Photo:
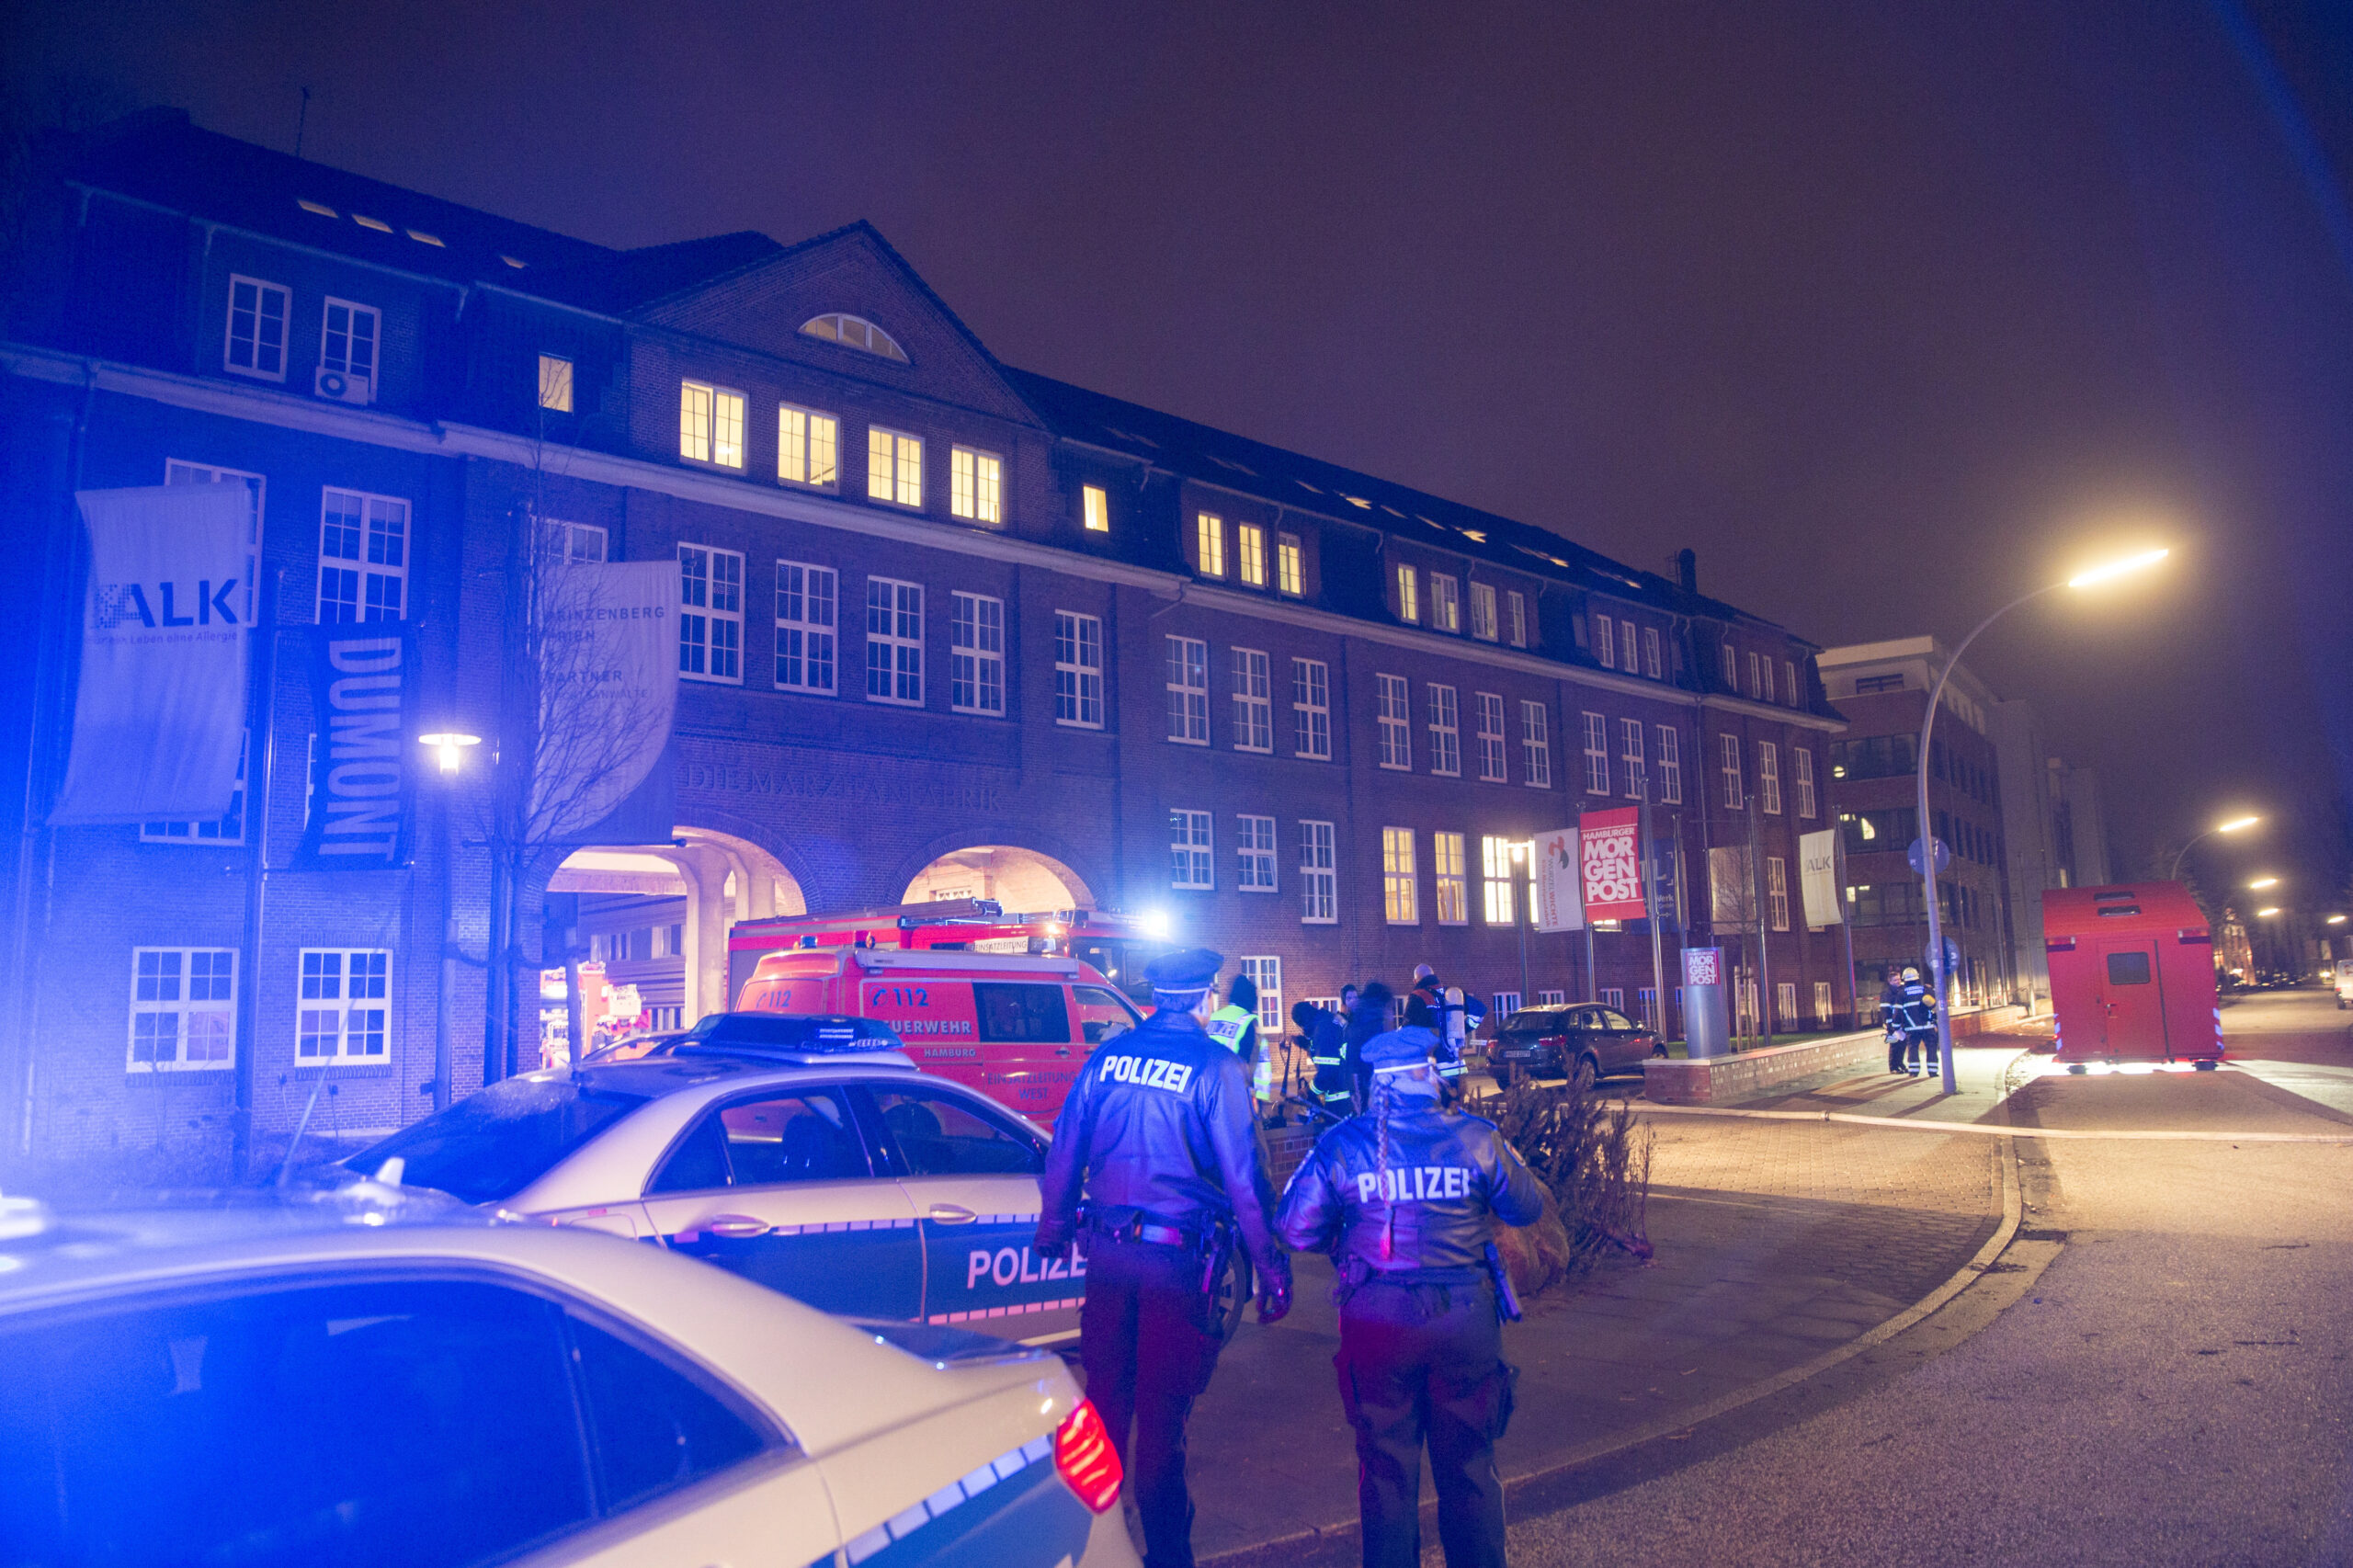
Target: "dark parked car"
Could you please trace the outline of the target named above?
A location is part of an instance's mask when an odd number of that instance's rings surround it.
[[[1644,1059],[1667,1053],[1654,1032],[1612,1008],[1588,1003],[1526,1007],[1507,1017],[1488,1056],[1497,1085],[1506,1086],[1521,1077],[1578,1078],[1586,1084],[1611,1074],[1639,1072]]]

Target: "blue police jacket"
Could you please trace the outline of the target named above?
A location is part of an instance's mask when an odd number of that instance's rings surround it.
[[[1908,1033],[1927,1032],[1936,1029],[1937,1003],[1931,988],[1924,982],[1915,981],[1903,983],[1895,988],[1897,994],[1893,1000],[1882,1004],[1888,1009],[1891,1019],[1898,1028]]]
[[[1377,1113],[1357,1115],[1324,1135],[1286,1187],[1276,1221],[1277,1234],[1293,1249],[1328,1251],[1340,1265],[1357,1257],[1375,1272],[1483,1267],[1493,1216],[1512,1226],[1532,1223],[1541,1213],[1541,1188],[1537,1178],[1491,1121],[1440,1107],[1433,1097],[1392,1101],[1384,1162]]]
[[[1092,1220],[1114,1228],[1141,1214],[1163,1223],[1198,1231],[1230,1217],[1252,1262],[1266,1278],[1281,1268],[1270,1225],[1273,1197],[1255,1133],[1255,1113],[1247,1073],[1234,1054],[1212,1040],[1189,1014],[1162,1011],[1096,1050],[1056,1118],[1043,1176],[1037,1246],[1059,1251],[1075,1233],[1082,1183]]]

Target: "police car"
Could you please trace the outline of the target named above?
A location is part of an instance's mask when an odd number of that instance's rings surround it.
[[[886,1025],[860,1017],[715,1014],[667,1047],[639,1060],[546,1070],[505,1081],[391,1136],[344,1163],[358,1175],[443,1191],[470,1205],[644,1241],[712,1263],[824,1311],[864,1318],[962,1327],[1041,1345],[1074,1337],[1085,1286],[1083,1259],[1040,1259],[1032,1250],[1047,1134],[973,1089],[916,1071]]]
[[[218,1205],[55,1216],[0,1201],[0,1555],[12,1563],[195,1562],[446,1568],[491,1563],[1037,1564],[1135,1564],[1118,1508],[1119,1466],[1101,1424],[1056,1357],[955,1329],[840,1323],[768,1291],[645,1248],[560,1228],[499,1223],[435,1196],[362,1181],[315,1196],[244,1195]]]

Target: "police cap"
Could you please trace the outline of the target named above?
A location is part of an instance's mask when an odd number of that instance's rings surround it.
[[[1431,1059],[1431,1043],[1426,1030],[1397,1029],[1381,1034],[1366,1042],[1360,1051],[1360,1059],[1374,1071],[1395,1070],[1427,1064]]]
[[[1145,969],[1145,979],[1155,992],[1191,993],[1205,991],[1213,985],[1223,961],[1222,955],[1211,949],[1198,948],[1168,953],[1152,961]]]

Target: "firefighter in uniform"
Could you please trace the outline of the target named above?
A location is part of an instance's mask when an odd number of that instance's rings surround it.
[[[1222,1346],[1213,1292],[1237,1238],[1258,1274],[1258,1321],[1272,1324],[1290,1310],[1290,1260],[1271,1237],[1271,1193],[1255,1132],[1247,1081],[1241,1062],[1207,1034],[1221,955],[1193,949],[1164,956],[1147,969],[1156,1010],[1140,1027],[1106,1043],[1089,1059],[1057,1118],[1043,1175],[1036,1253],[1060,1258],[1077,1242],[1086,1253],[1087,1290],[1081,1314],[1081,1358],[1088,1397],[1102,1415],[1133,1491],[1150,1568],[1188,1568],[1193,1510],[1185,1481],[1185,1426],[1193,1402],[1206,1387]]]
[[[1359,990],[1343,1022],[1345,1047],[1356,1107],[1360,1111],[1370,1108],[1371,1072],[1360,1054],[1364,1046],[1372,1039],[1392,1029],[1396,1024],[1394,994],[1385,983],[1375,981]]]
[[[1896,1012],[1904,1031],[1904,1070],[1907,1075],[1918,1075],[1923,1069],[1918,1063],[1925,1062],[1925,1071],[1932,1075],[1938,1071],[1937,1017],[1938,1001],[1929,985],[1920,978],[1917,969],[1906,966]]]
[[[1904,1051],[1905,1036],[1899,1011],[1903,1000],[1904,981],[1903,974],[1892,974],[1883,986],[1878,1001],[1879,1013],[1888,1051],[1888,1069],[1893,1074],[1905,1074]]]
[[[1352,1112],[1352,1077],[1348,1069],[1345,1033],[1339,1021],[1330,1012],[1304,1000],[1294,1006],[1292,1016],[1301,1031],[1313,1074],[1310,1096],[1316,1104],[1337,1116],[1345,1117]]]
[[[1540,1184],[1491,1122],[1444,1107],[1427,1029],[1408,1027],[1378,1037],[1363,1051],[1375,1073],[1374,1108],[1325,1134],[1286,1188],[1276,1226],[1291,1247],[1332,1252],[1339,1278],[1340,1349],[1335,1359],[1343,1407],[1356,1433],[1365,1568],[1415,1568],[1421,1562],[1418,1506],[1421,1457],[1426,1444],[1438,1494],[1439,1533],[1449,1568],[1483,1568],[1506,1562],[1503,1495],[1492,1452],[1510,1416],[1515,1371],[1501,1359],[1498,1269],[1490,1257],[1491,1216],[1512,1225],[1532,1223],[1541,1213]]]

